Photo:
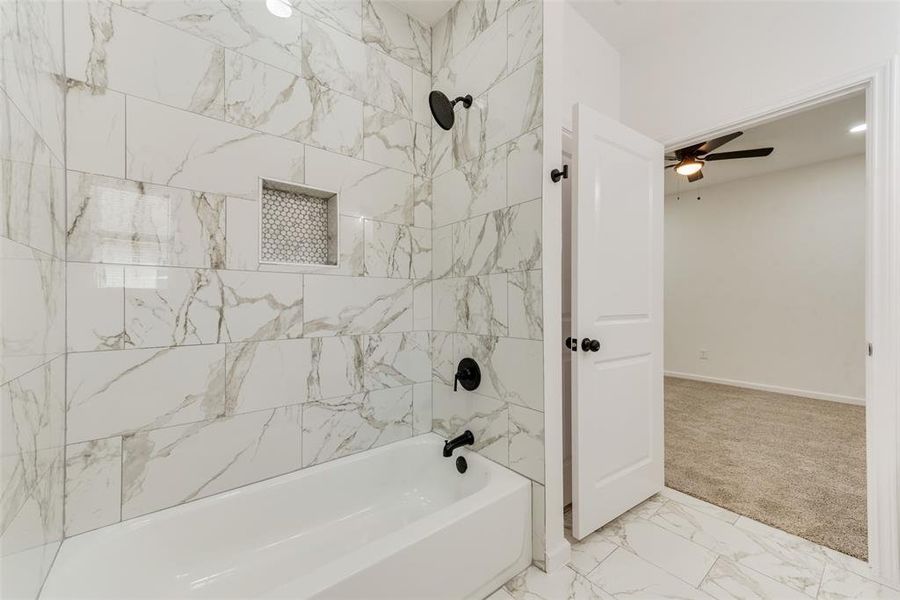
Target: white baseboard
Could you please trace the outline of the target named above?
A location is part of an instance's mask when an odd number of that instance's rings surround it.
[[[793,388],[735,380],[681,372],[665,371],[665,376],[704,382],[721,384],[750,389],[784,394],[814,399],[857,405],[866,405],[865,398],[861,398]]]
[[[546,550],[546,561],[544,569],[547,573],[552,573],[564,567],[571,560],[571,545],[564,537],[554,548]]]

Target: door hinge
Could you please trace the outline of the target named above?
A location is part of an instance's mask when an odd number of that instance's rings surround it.
[[[551,179],[554,183],[560,181],[560,179],[569,179],[568,166],[569,165],[565,164],[562,170],[556,169],[551,170]]]

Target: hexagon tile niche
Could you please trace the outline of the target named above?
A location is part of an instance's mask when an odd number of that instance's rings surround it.
[[[259,237],[260,243],[260,263],[272,264],[330,266],[339,267],[338,195],[334,192],[312,188],[297,184],[261,178],[260,195]]]

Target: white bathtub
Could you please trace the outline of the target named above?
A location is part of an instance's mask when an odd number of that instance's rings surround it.
[[[464,475],[456,472],[454,460],[441,457],[442,439],[429,434],[76,536],[64,542],[40,598],[245,598],[256,597],[309,598],[482,598],[531,563],[531,493],[529,481],[471,452],[456,450],[467,458],[470,467]]]

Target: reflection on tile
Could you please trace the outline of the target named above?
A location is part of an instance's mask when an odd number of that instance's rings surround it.
[[[509,336],[540,340],[543,336],[542,291],[542,271],[524,271],[509,273],[508,284],[509,320]]]
[[[431,431],[433,415],[432,408],[432,383],[429,381],[425,383],[418,383],[413,385],[413,417],[412,421],[413,435],[419,435]]]
[[[405,386],[397,388],[380,390],[348,396],[309,402],[303,405],[303,466],[313,465],[410,437],[412,432],[413,386]]]
[[[224,413],[225,345],[216,345],[154,350],[126,350],[69,354],[68,361],[66,392],[67,410],[67,443],[75,443],[215,418]]]
[[[292,406],[237,415],[206,422],[141,432],[123,438],[122,518],[129,518],[217,493],[294,470],[300,467],[300,407]]]
[[[363,39],[367,44],[424,73],[430,73],[431,65],[431,30],[388,2],[381,0],[363,0]]]
[[[271,341],[228,344],[226,352],[225,414],[230,415],[298,404],[307,399],[306,380],[311,364],[310,340],[275,340]]]
[[[622,548],[618,548],[613,553],[588,575],[588,580],[614,596],[624,595],[629,598],[653,600],[672,598],[677,599],[699,599],[709,600],[709,596],[679,579]]]
[[[67,152],[66,157],[68,169],[120,178],[124,178],[126,166],[125,118],[125,95],[118,92],[92,86],[73,80],[69,80],[66,102],[66,136]]]
[[[363,217],[400,224],[413,224],[414,196],[413,175],[393,169],[376,165],[314,148],[309,148],[307,152],[306,170],[308,175],[306,183],[314,187],[340,192],[342,214]]]
[[[509,467],[521,474],[535,481],[542,483],[544,479],[544,416],[542,412],[510,404],[509,409]]]
[[[66,70],[69,77],[96,87],[113,89],[131,96],[152,100],[200,114],[221,118],[223,113],[224,53],[222,48],[107,1],[65,3],[66,33]]]
[[[303,182],[304,145],[296,142],[139,99],[129,99],[127,115],[127,175],[129,179],[254,199],[258,198],[258,177],[263,176],[283,181]]]
[[[429,337],[426,331],[365,336],[365,356],[364,361],[366,377],[366,389],[373,389],[431,381],[431,357]]]
[[[68,445],[66,449],[65,498],[65,534],[70,536],[118,522],[121,517],[122,442],[120,437],[109,438]]]
[[[67,266],[67,347],[70,352],[115,349],[122,349],[124,345],[124,268],[120,265],[96,265],[70,262]]]
[[[509,409],[507,403],[459,388],[459,392],[454,392],[451,386],[435,382],[433,386],[433,430],[440,435],[450,438],[458,435],[468,429],[473,432],[475,439],[472,449],[489,458],[504,465],[509,465],[508,422]]]
[[[310,79],[269,66],[236,53],[228,52],[226,56],[228,76],[225,91],[225,118],[233,123],[320,147],[350,156],[361,157],[363,125],[362,105],[360,101],[327,88],[314,79]]]
[[[127,343],[135,347],[151,347],[292,338],[301,336],[303,305],[301,276],[292,274],[169,268],[125,267],[125,320]]]
[[[756,599],[763,600],[773,598],[788,600],[802,600],[808,598],[805,594],[777,582],[751,569],[742,566],[724,557],[719,557],[715,564],[702,582],[700,589],[713,597],[721,600],[744,599]]]
[[[304,324],[303,331],[305,336],[349,335],[365,333],[385,333],[412,330],[412,283],[407,280],[376,278],[355,278],[309,275],[304,277],[305,291]]]
[[[585,578],[566,567],[561,568],[554,572],[549,574],[534,566],[530,566],[522,573],[512,579],[505,586],[505,590],[516,600],[558,600],[564,598],[568,600],[612,600],[612,596],[595,586]]]
[[[86,174],[70,171],[68,175],[68,210],[67,247],[69,260],[93,262],[223,268],[225,263],[225,196]]]

